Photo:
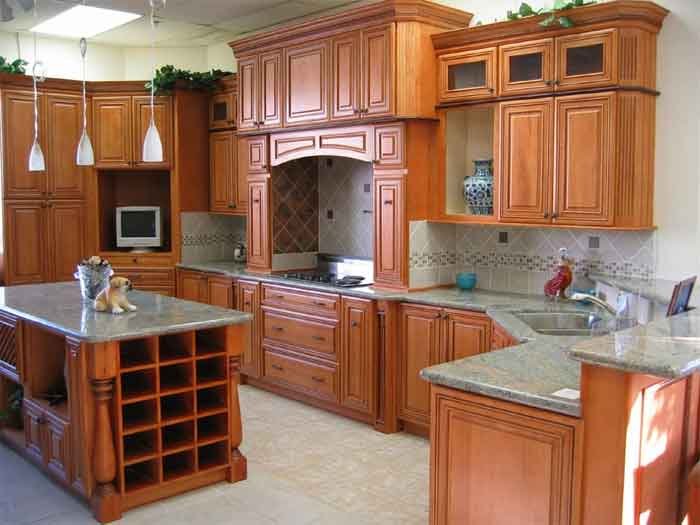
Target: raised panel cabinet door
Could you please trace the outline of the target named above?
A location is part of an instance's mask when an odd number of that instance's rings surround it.
[[[374,413],[376,404],[375,399],[376,372],[377,368],[374,321],[375,317],[375,311],[374,302],[370,300],[342,297],[342,333],[340,370],[341,374],[340,388],[341,394],[341,404],[349,408],[368,414]]]
[[[607,29],[603,30],[558,37],[556,41],[556,89],[575,89],[611,86],[618,82],[618,64],[617,47],[618,35],[616,29]]]
[[[95,154],[95,167],[100,168],[129,168],[132,164],[132,150],[133,146],[132,133],[132,118],[131,97],[126,96],[122,97],[93,97],[93,119],[94,137],[92,137]]]
[[[70,425],[64,421],[60,419],[47,414],[45,426],[45,451],[47,466],[50,473],[58,479],[66,483],[70,483],[72,478],[71,471],[71,454],[70,431]]]
[[[236,94],[233,92],[221,92],[211,96],[209,103],[209,129],[213,130],[234,128],[236,125],[236,115],[237,111],[236,104]]]
[[[399,354],[399,385],[400,389],[399,400],[399,418],[420,424],[428,424],[430,420],[430,392],[429,383],[420,378],[420,371],[425,368],[438,363],[439,359],[440,345],[441,321],[442,311],[438,308],[401,304],[400,309]]]
[[[285,53],[285,124],[297,124],[328,121],[329,117],[329,48],[327,40],[315,43],[288,48]]]
[[[259,123],[261,128],[273,128],[282,126],[282,99],[283,86],[282,63],[282,55],[281,50],[260,55],[259,61],[260,65],[260,121]]]
[[[533,223],[549,223],[551,219],[551,207],[553,160],[554,149],[553,136],[553,99],[540,99],[508,102],[500,104],[501,124],[501,157],[500,168],[502,172],[500,187],[500,218],[507,221]]]
[[[235,187],[236,195],[235,193],[236,210],[241,213],[245,214],[248,208],[248,138],[235,136],[236,146],[236,161],[235,174],[236,182]]]
[[[4,217],[5,229],[5,285],[40,283],[47,280],[47,250],[45,202],[30,201],[26,202],[15,202],[5,202],[5,213]]]
[[[247,151],[246,150],[247,173],[266,173],[269,171],[268,152],[268,136],[257,136],[255,137],[250,137],[246,139]]]
[[[500,95],[508,95],[550,92],[554,91],[554,42],[552,38],[499,46],[499,59]]]
[[[28,172],[28,161],[34,137],[34,108],[33,95],[28,92],[22,92],[4,91],[2,98],[3,129],[4,161],[3,175],[5,199],[32,198],[43,198],[47,189],[47,172]],[[46,138],[43,133],[44,128],[43,121],[40,119],[40,143],[47,162]],[[45,96],[39,96],[39,117],[45,115]]]
[[[259,64],[257,56],[238,59],[238,130],[248,130],[258,128],[259,94]]]
[[[235,174],[237,149],[234,131],[224,131],[210,133],[210,212],[228,213],[236,209],[236,182]]]
[[[46,138],[45,142],[48,151],[44,152],[47,156],[48,180],[48,198],[83,199],[85,193],[86,179],[91,172],[90,168],[80,167],[76,164],[77,146],[82,135],[83,123],[83,107],[82,98],[75,96],[47,95],[46,100],[47,115]]]
[[[271,247],[269,227],[270,222],[269,203],[269,181],[251,181],[249,184],[249,210],[247,224],[248,254],[248,265],[255,268],[266,269],[271,269]]]
[[[25,452],[37,461],[44,463],[46,462],[45,449],[45,431],[44,427],[46,419],[43,411],[39,406],[24,398],[22,405],[24,420],[25,448]]]
[[[447,310],[445,320],[445,345],[443,357],[445,361],[452,361],[472,356],[490,351],[491,327],[491,322],[487,315],[451,310]]]
[[[615,130],[614,126],[616,98],[615,93],[601,93],[593,95],[576,95],[558,98],[556,102],[556,128],[558,133],[555,171],[556,185],[553,219],[557,224],[586,225],[611,225],[614,219],[612,194],[614,187],[613,171],[615,140]]]
[[[394,24],[362,31],[362,53],[361,70],[362,94],[361,113],[365,116],[380,116],[393,114],[395,105],[395,88],[394,81],[395,63]]]
[[[404,167],[405,163],[405,129],[404,124],[393,124],[384,126],[375,126],[375,157],[374,162],[375,166],[384,169],[395,169]]]
[[[442,103],[463,100],[491,98],[496,95],[497,79],[497,49],[493,47],[480,50],[468,51],[443,55],[439,57],[439,99]]]
[[[154,120],[161,139],[163,150],[163,162],[143,162],[143,148],[145,137],[151,121],[150,97],[144,96],[142,97],[133,97],[134,128],[133,133],[134,140],[133,151],[133,162],[135,166],[151,168],[169,168],[172,158],[172,141],[173,130],[172,101],[170,97],[156,97],[154,101]]]
[[[331,120],[344,120],[360,117],[360,93],[361,85],[360,81],[361,73],[360,68],[361,58],[360,33],[351,33],[351,34],[333,39],[331,43]]]
[[[213,306],[217,306],[223,308],[232,309],[234,300],[233,293],[233,284],[230,278],[222,277],[208,277],[208,303]]]
[[[206,275],[198,272],[180,271],[182,272],[178,272],[178,291],[177,289],[178,298],[191,301],[204,303],[208,303],[208,284]]]
[[[248,342],[242,355],[241,370],[244,374],[257,378],[261,376],[262,353],[259,324],[260,292],[260,286],[257,282],[242,281],[238,281],[237,292],[236,308],[240,311],[251,314],[253,318],[248,326]]]
[[[58,282],[74,280],[73,274],[78,263],[88,255],[85,248],[86,238],[85,206],[83,202],[57,201],[49,201],[46,208],[48,215],[48,240],[49,262],[47,274],[47,280]]]
[[[403,286],[405,261],[404,199],[405,185],[402,177],[394,178],[378,178],[374,180],[375,210],[376,217],[375,224],[375,281],[380,285],[399,287]]]

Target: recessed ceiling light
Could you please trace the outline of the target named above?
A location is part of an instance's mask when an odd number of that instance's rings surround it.
[[[143,15],[127,12],[82,5],[78,5],[31,28],[31,32],[77,38],[82,37],[89,38],[120,26],[142,17]]]

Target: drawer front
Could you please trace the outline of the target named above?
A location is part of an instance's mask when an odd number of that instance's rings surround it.
[[[129,278],[137,289],[142,285],[146,286],[150,284],[163,284],[173,286],[175,278],[175,271],[172,269],[136,268],[114,267],[115,275],[123,276]]]
[[[305,311],[330,316],[334,318],[338,318],[339,300],[339,296],[335,294],[327,294],[319,292],[305,292],[295,289],[270,285],[263,285],[263,304],[289,308],[295,311]]]
[[[336,325],[288,316],[267,310],[263,310],[263,335],[266,340],[282,343],[310,350],[321,354],[325,357],[336,359]]]
[[[134,268],[153,267],[173,267],[172,257],[168,254],[163,255],[159,254],[126,254],[102,253],[101,256],[109,261],[113,267],[130,267]]]
[[[302,359],[277,353],[269,348],[264,348],[264,377],[271,381],[322,399],[338,400],[338,389],[337,372],[335,367],[316,364]]]

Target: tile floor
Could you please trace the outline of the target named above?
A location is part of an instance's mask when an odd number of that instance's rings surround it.
[[[428,523],[428,441],[405,434],[385,435],[376,432],[370,427],[244,385],[241,391],[245,435],[243,450],[248,458],[249,480],[236,484],[220,484],[128,512],[119,523],[134,525],[224,525],[358,525],[395,524],[408,525]],[[95,523],[84,504],[64,492],[12,451],[0,444],[0,525],[78,525]]]

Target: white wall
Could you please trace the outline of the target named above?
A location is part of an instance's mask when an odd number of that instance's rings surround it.
[[[222,44],[212,45],[207,48],[207,70],[218,69],[225,71],[229,71],[233,72],[237,71],[237,65],[233,55],[233,51],[228,45],[228,43],[220,43]]]

